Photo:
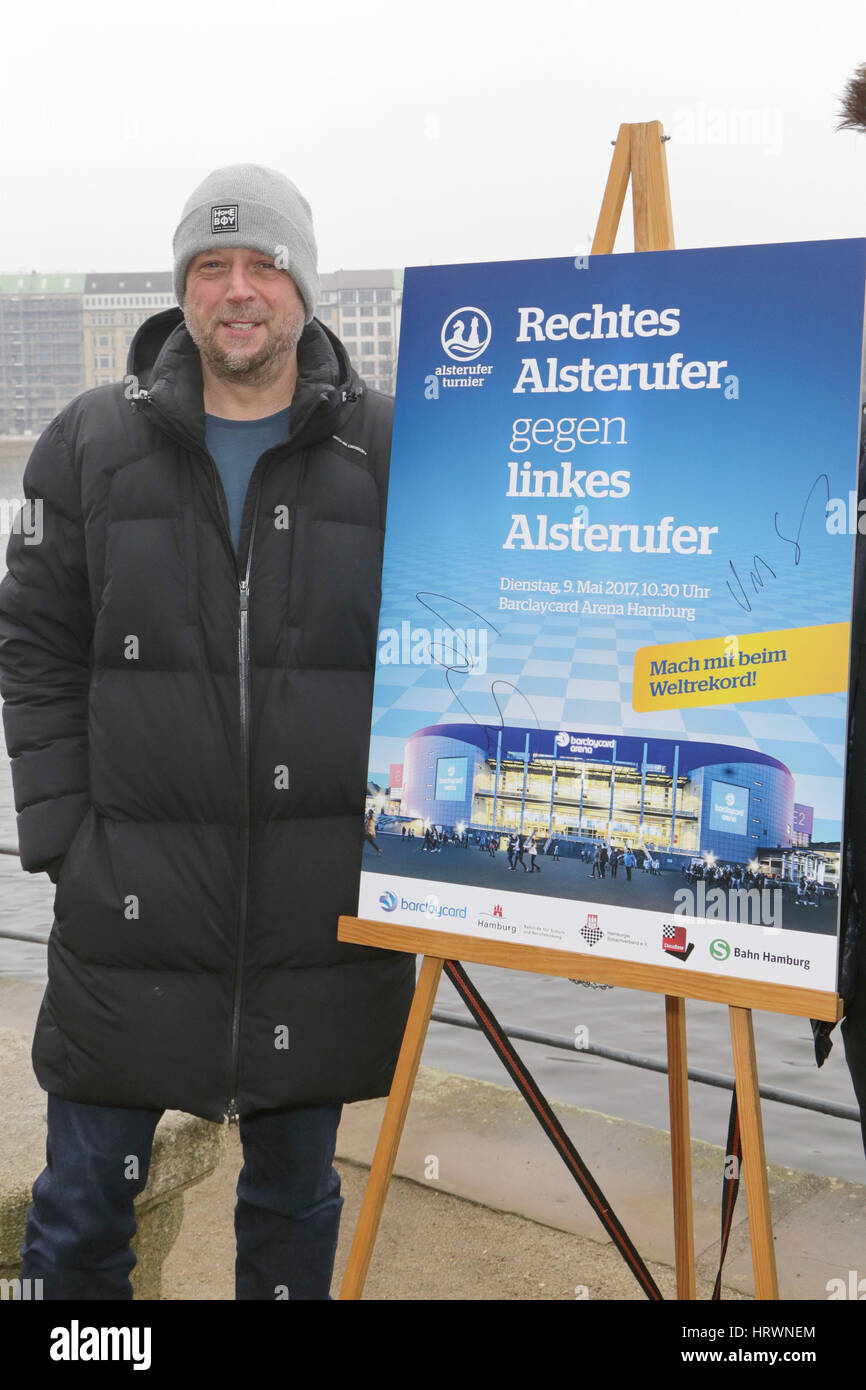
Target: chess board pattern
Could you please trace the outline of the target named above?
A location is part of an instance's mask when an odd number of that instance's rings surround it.
[[[510,724],[610,734],[717,742],[757,750],[781,760],[795,775],[798,801],[815,807],[814,840],[837,838],[843,773],[846,697],[844,693],[652,712],[635,713],[631,704],[633,661],[638,647],[682,641],[728,631],[766,631],[839,620],[839,576],[829,564],[811,566],[808,586],[800,584],[793,608],[791,587],[779,566],[779,582],[768,584],[754,599],[754,612],[748,616],[733,605],[721,564],[713,572],[710,598],[694,604],[696,621],[576,614],[520,614],[498,611],[487,571],[468,543],[452,546],[439,574],[461,573],[461,602],[474,605],[489,623],[487,671],[482,675],[448,673],[442,666],[380,665],[376,676],[370,766],[371,776],[402,760],[406,739],[419,728],[442,723]],[[424,626],[442,626],[418,600],[418,592],[430,593],[413,547],[395,542],[389,549],[380,631],[405,619]],[[456,625],[460,610],[442,607]],[[669,605],[689,606],[691,600],[671,599]]]

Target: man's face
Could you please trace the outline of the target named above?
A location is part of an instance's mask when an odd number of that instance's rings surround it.
[[[266,385],[278,377],[296,347],[305,326],[305,305],[291,276],[275,266],[274,257],[247,248],[215,249],[197,254],[188,267],[183,310],[188,330],[210,370],[220,378]]]

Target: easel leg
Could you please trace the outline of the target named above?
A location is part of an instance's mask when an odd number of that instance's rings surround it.
[[[675,1253],[677,1295],[680,1300],[694,1300],[696,1296],[695,1258],[687,1061],[685,999],[675,996],[665,996],[668,1063]]]
[[[736,1088],[742,1138],[743,1159],[756,1299],[778,1299],[778,1290],[759,1091],[751,1010],[730,1005],[730,1015]]]
[[[416,987],[359,1218],[341,1287],[340,1300],[360,1299],[362,1294],[418,1068],[425,1038],[444,962],[440,958],[424,957]]]
[[[593,255],[613,252],[617,232],[631,173],[630,126],[623,123],[619,129],[610,171],[605,189],[600,213],[591,251]]]

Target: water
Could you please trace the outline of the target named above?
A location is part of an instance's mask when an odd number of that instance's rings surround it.
[[[502,1022],[573,1038],[577,1027],[587,1027],[591,1043],[665,1059],[665,1022],[663,997],[625,989],[590,990],[563,980],[488,967],[469,966],[468,973]],[[533,1043],[516,1044],[547,1096],[660,1128],[669,1128],[666,1077],[600,1059],[579,1051],[565,1053]],[[767,1154],[769,1161],[857,1182],[866,1182],[866,1167],[859,1128],[856,1124],[766,1101],[763,1108]],[[754,1020],[761,1083],[856,1106],[838,1028],[833,1051],[822,1069],[816,1069],[809,1020],[756,1012]],[[23,873],[16,858],[0,855],[0,927],[46,935],[51,924],[54,890],[47,876]],[[489,1081],[512,1084],[485,1039],[477,1034],[433,1022],[430,1027],[422,1063]],[[733,1075],[727,1007],[690,1000],[686,1007],[690,1066]],[[721,1145],[725,1143],[730,1094],[694,1082],[690,1088],[692,1137]],[[45,947],[0,938],[0,974],[38,981],[45,980]],[[0,842],[17,841],[10,766],[5,752],[0,758]],[[0,496],[21,496],[20,466],[0,460]],[[436,1007],[459,1014],[463,1007],[449,982],[443,979]],[[0,536],[0,574],[4,569],[5,538]]]

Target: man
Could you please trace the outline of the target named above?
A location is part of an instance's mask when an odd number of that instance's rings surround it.
[[[332,1159],[341,1103],[387,1093],[414,982],[413,958],[337,942],[337,916],[356,912],[391,425],[391,401],[364,388],[338,340],[313,317],[317,295],[316,248],[309,205],[288,178],[260,166],[239,165],[209,174],[185,205],[174,239],[175,308],[149,318],[131,342],[126,383],[84,392],[40,436],[24,473],[25,496],[43,507],[43,543],[11,537],[0,595],[0,681],[24,869],[47,870],[57,885],[46,989],[33,1047],[34,1071],[48,1095],[48,1165],[35,1184],[24,1245],[22,1277],[41,1277],[46,1298],[129,1299],[134,1197],[145,1185],[154,1127],[165,1107],[239,1124],[245,1159],[238,1186],[236,1296],[245,1299],[327,1299],[342,1201]]]

